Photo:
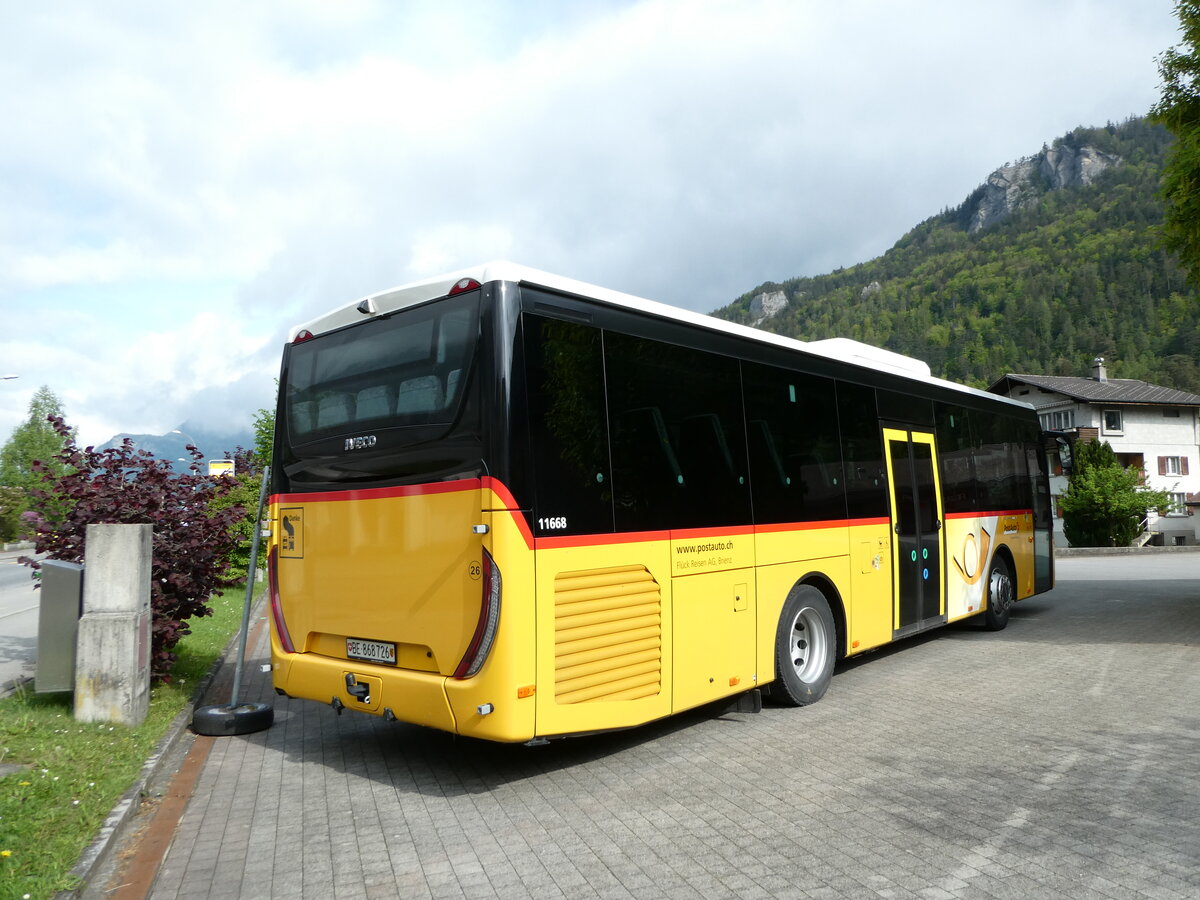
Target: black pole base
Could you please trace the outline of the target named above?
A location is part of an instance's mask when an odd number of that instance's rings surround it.
[[[208,706],[196,708],[193,713],[191,728],[194,733],[207,736],[230,736],[254,733],[269,728],[273,722],[273,706],[263,703],[243,703],[235,707],[227,706]]]

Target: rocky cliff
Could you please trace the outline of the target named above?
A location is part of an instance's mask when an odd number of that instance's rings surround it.
[[[1121,163],[1120,157],[1085,144],[1076,145],[1064,139],[1056,142],[1055,147],[1046,147],[1038,154],[997,169],[988,178],[965,202],[960,219],[971,233],[998,223],[1048,190],[1088,186],[1104,171]]]
[[[757,326],[767,319],[774,317],[788,307],[789,301],[784,291],[778,290],[769,292],[765,291],[758,294],[751,301],[750,307],[751,325]]]

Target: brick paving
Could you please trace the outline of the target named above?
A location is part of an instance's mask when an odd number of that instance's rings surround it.
[[[1060,559],[1058,589],[1017,606],[1007,631],[995,634],[960,624],[840,666],[825,701],[804,710],[767,706],[760,715],[699,711],[630,731],[527,748],[488,744],[273,696],[253,664],[245,697],[275,703],[276,723],[268,732],[215,741],[151,894],[154,898],[633,897],[844,898],[1200,897],[1200,552],[1157,557]],[[263,662],[267,650],[260,640],[251,662]]]

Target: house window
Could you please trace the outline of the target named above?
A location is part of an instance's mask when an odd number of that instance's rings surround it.
[[[1177,407],[1165,407],[1163,410],[1163,418],[1180,418],[1181,416],[1180,409]]]
[[[1067,409],[1054,412],[1041,414],[1039,418],[1042,426],[1044,430],[1067,430],[1073,428],[1075,424],[1074,419],[1074,409]]]
[[[1186,515],[1187,511],[1186,504],[1186,493],[1169,493],[1169,502],[1167,512],[1168,515],[1179,516]]]
[[[1158,463],[1159,474],[1165,476],[1185,476],[1189,474],[1188,460],[1187,457],[1175,456],[1164,456],[1158,458]]]
[[[1122,414],[1121,410],[1108,409],[1103,411],[1103,424],[1105,433],[1123,433],[1123,429]]]

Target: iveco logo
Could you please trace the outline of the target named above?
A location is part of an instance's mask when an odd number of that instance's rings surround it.
[[[344,450],[349,451],[374,447],[377,443],[377,439],[375,435],[365,435],[351,438],[346,438],[344,444]]]

